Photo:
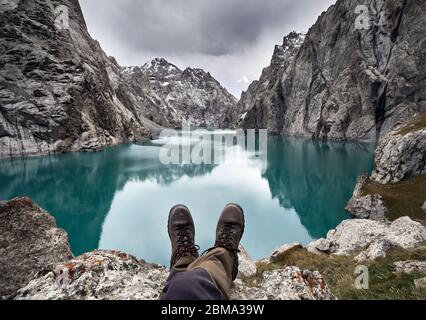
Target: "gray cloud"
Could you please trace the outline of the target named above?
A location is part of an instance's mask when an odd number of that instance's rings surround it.
[[[209,71],[236,95],[247,87],[246,78],[251,81],[258,77],[261,69],[269,63],[274,44],[281,43],[283,36],[293,30],[306,32],[316,19],[335,0],[119,0],[80,0],[90,31],[93,37],[98,39],[106,51],[117,58],[120,63],[126,65],[143,64],[146,60],[159,56],[164,57],[181,66],[201,67]]]

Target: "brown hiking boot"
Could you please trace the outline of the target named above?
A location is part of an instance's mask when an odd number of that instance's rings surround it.
[[[195,237],[195,229],[193,219],[191,214],[189,210],[186,206],[182,205],[177,205],[171,209],[169,216],[168,223],[168,231],[171,242],[172,247],[171,268],[176,264],[179,259],[185,255],[191,255],[196,258],[199,256],[198,251],[199,248],[195,245],[194,241]]]
[[[244,218],[244,214],[243,210],[239,205],[233,204],[228,204],[224,209],[219,219],[216,231],[216,237],[215,248],[219,247],[224,248],[229,251],[232,255],[234,260],[233,277],[234,281],[238,273],[238,255],[237,255],[240,242],[244,232],[245,223]]]

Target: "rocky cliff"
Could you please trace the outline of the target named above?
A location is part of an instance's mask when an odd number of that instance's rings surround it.
[[[382,184],[401,182],[400,181],[422,175],[426,175],[426,113],[422,113],[416,117],[409,123],[391,132],[382,139],[379,144],[376,151],[376,167],[371,179]]]
[[[48,154],[72,151],[90,151],[99,150],[112,145],[142,140],[150,137],[151,131],[162,127],[180,127],[183,119],[192,121],[194,125],[212,127],[221,122],[226,109],[236,105],[236,99],[230,94],[209,74],[200,69],[186,69],[182,71],[163,59],[157,59],[141,67],[121,68],[113,58],[107,56],[98,43],[89,35],[78,0],[15,0],[0,2],[0,158]]]
[[[259,80],[252,83],[246,91],[242,93],[241,97],[236,107],[228,111],[224,120],[224,124],[230,126],[243,126],[248,129],[257,128],[268,128],[271,133],[281,133],[282,129],[282,124],[279,120],[283,118],[284,105],[281,82],[284,73],[291,63],[295,55],[299,50],[304,41],[305,35],[300,33],[292,32],[288,36],[284,37],[282,45],[276,45],[273,54],[270,65],[264,69]]]
[[[90,37],[79,4],[77,0],[19,0],[11,7],[8,2],[1,2],[0,15],[0,158],[54,153],[67,151],[96,150],[112,145],[147,138],[151,125],[137,109],[135,105],[124,102],[129,100],[125,92],[121,92],[119,86],[121,71],[115,60],[106,56],[99,44]]]
[[[423,221],[422,206],[426,200],[425,180],[426,170],[426,113],[421,113],[414,117],[410,122],[391,131],[380,140],[376,150],[375,163],[375,168],[371,176],[365,175],[359,178],[352,197],[346,209],[358,218],[378,220],[386,220],[387,215],[394,207],[398,207],[397,211],[405,210],[402,214],[410,214]],[[404,202],[408,203],[407,207]]]
[[[54,218],[36,205],[29,198],[22,198],[6,202],[0,201],[0,300],[14,294],[20,288],[36,277],[45,274],[59,263],[64,262],[73,257],[69,246],[66,232],[57,228]]]
[[[210,74],[201,69],[187,68],[183,71],[176,66],[161,58],[157,58],[140,67],[128,67],[124,69],[123,73],[128,90],[140,101],[148,98],[151,102],[143,112],[148,118],[166,127],[175,127],[180,128],[182,125],[182,121],[189,122],[194,126],[212,128],[220,127],[226,111],[234,108],[237,102],[236,98],[232,95],[215,79]]]
[[[269,103],[250,105],[243,96],[240,102],[243,106],[241,126],[245,128],[268,128],[271,132],[328,139],[344,139],[373,140],[384,135],[396,126],[409,120],[418,112],[426,110],[425,97],[426,93],[425,76],[426,72],[425,55],[426,45],[424,39],[426,14],[426,2],[411,0],[372,0],[367,2],[368,12],[364,11],[365,17],[357,9],[358,1],[339,0],[322,14],[307,34],[303,43],[289,65],[284,64],[278,73],[279,81],[272,89],[261,89],[261,94]],[[267,74],[271,83],[276,83],[277,71]],[[248,92],[255,92],[257,85],[256,81]]]

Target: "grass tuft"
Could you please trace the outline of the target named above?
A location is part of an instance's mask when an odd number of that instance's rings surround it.
[[[394,184],[389,184],[383,185],[369,180],[363,187],[362,197],[371,194],[378,194],[382,196],[385,204],[388,209],[387,217],[391,222],[403,216],[407,216],[426,225],[426,213],[423,212],[422,207],[426,199],[426,176],[421,176]]]
[[[426,128],[426,112],[423,112],[418,115],[412,119],[409,123],[398,130],[398,134],[404,136],[410,133],[417,131],[421,129]]]

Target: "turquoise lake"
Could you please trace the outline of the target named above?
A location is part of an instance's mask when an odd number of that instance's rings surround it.
[[[276,137],[269,137],[267,163],[243,150],[237,156],[244,161],[225,161],[218,165],[163,165],[159,160],[159,151],[164,141],[152,141],[140,145],[136,144],[119,146],[97,153],[78,153],[36,158],[5,160],[0,161],[0,199],[6,200],[19,196],[28,196],[56,217],[58,226],[67,231],[74,255],[100,248],[121,250],[148,261],[167,265],[170,258],[170,245],[167,232],[167,218],[170,208],[179,202],[187,205],[192,212],[196,226],[196,241],[203,251],[213,245],[217,218],[226,203],[236,202],[244,208],[246,216],[246,230],[242,243],[253,258],[259,259],[269,255],[275,248],[285,243],[298,242],[304,244],[324,236],[344,219],[351,217],[343,210],[352,193],[358,175],[373,170],[374,145],[358,143],[315,142],[303,139]],[[260,169],[267,164],[266,172]]]

